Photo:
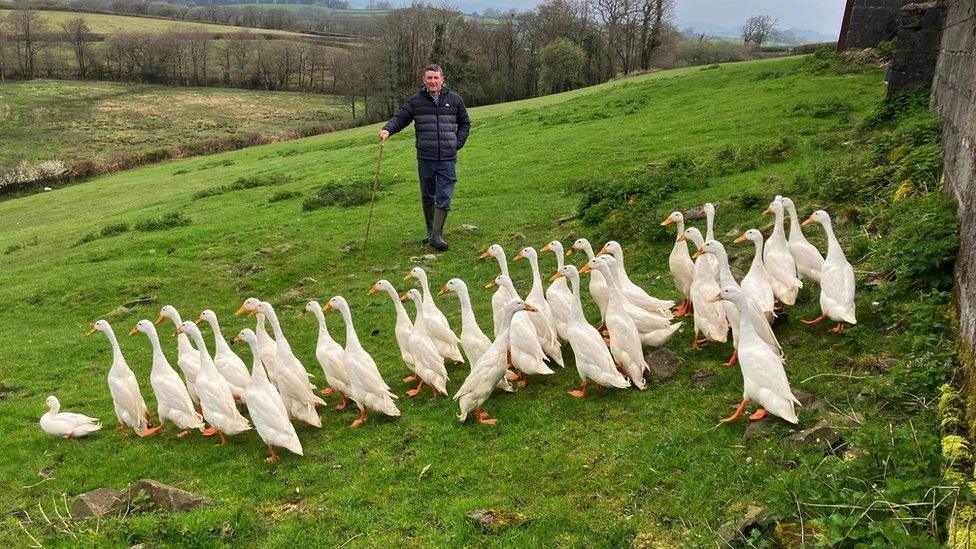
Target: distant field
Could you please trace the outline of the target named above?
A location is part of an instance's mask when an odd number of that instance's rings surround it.
[[[133,154],[161,147],[171,147],[202,140],[250,133],[277,134],[293,128],[342,120],[349,118],[349,108],[338,98],[328,95],[205,88],[174,88],[162,86],[93,82],[36,80],[27,82],[8,83],[0,86],[0,105],[10,105],[13,115],[10,120],[0,120],[0,167],[22,159],[40,161],[56,158],[70,160]]]
[[[51,26],[58,27],[64,22],[81,16],[87,21],[92,33],[103,34],[120,31],[143,32],[157,32],[169,30],[175,27],[182,31],[191,31],[198,30],[216,34],[238,33],[247,31],[265,34],[295,35],[295,33],[287,31],[267,29],[255,29],[233,26],[184,21],[151,18],[138,16],[97,14],[60,11],[40,11]]]
[[[391,10],[350,9],[335,9],[320,5],[304,4],[285,4],[260,3],[256,4],[237,4],[228,7],[242,8],[247,7],[266,9],[276,8],[283,9],[294,12],[298,12],[307,9],[327,13],[331,13],[349,15],[361,15],[365,16],[382,15],[389,13]]]

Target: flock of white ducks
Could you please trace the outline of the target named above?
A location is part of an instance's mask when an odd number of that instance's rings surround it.
[[[752,241],[756,249],[748,273],[739,281],[734,280],[725,246],[714,238],[714,205],[705,203],[706,235],[686,225],[682,212],[673,212],[661,225],[676,224],[678,233],[668,263],[682,300],[681,304],[653,297],[628,277],[621,245],[612,240],[596,253],[587,239],[577,239],[564,255],[582,251],[587,259],[581,268],[565,263],[562,242],[552,241],[539,250],[556,255],[556,269],[545,288],[537,250],[524,246],[513,258],[528,261],[533,282],[522,300],[510,277],[506,253],[499,244],[490,245],[480,257],[496,259],[500,273],[485,286],[496,289],[491,300],[494,341],[478,325],[467,284],[459,277],[448,280],[436,296],[457,295],[461,314],[461,333],[458,337],[435,301],[424,268],[414,267],[403,278],[420,284],[401,295],[388,280],[378,280],[368,292],[387,294],[395,308],[394,336],[409,374],[403,382],[418,385],[405,393],[414,398],[428,386],[433,395],[449,395],[447,364],[470,364],[470,369],[455,396],[463,423],[470,414],[485,425],[497,422],[482,407],[495,391],[511,392],[529,383],[529,376],[547,375],[564,366],[562,343],[569,343],[582,385],[568,394],[585,398],[590,385],[617,389],[646,388],[644,348],[664,345],[682,326],[675,317],[694,315],[694,348],[699,349],[708,342],[725,342],[732,332],[733,353],[726,365],[741,364],[744,398],[735,413],[721,422],[738,419],[752,400],[761,406],[749,417],[756,420],[770,414],[796,424],[795,404],[784,367],[783,351],[770,325],[780,307],[794,304],[803,279],[820,285],[821,316],[806,323],[815,324],[829,318],[837,323],[833,331],[840,332],[844,323],[855,324],[855,276],[834,233],[828,213],[819,209],[801,224],[821,223],[828,237],[826,258],[804,238],[793,201],[777,196],[764,213],[775,214],[774,230],[767,241],[757,229],[746,230],[734,243]],[[242,329],[233,341],[246,343],[251,353],[251,371],[223,337],[216,313],[208,308],[194,321],[184,320],[172,305],[163,306],[155,323],[140,319],[129,335],[145,334],[152,348],[151,387],[156,397],[158,425],[153,426],[136,377],[124,359],[112,326],[99,319],[86,334],[104,333],[114,354],[108,382],[120,428],[148,437],[161,431],[168,421],[178,428],[180,439],[196,429],[204,436],[218,435],[221,440],[254,428],[271,451],[267,461],[277,460],[276,447],[301,455],[303,451],[292,421],[299,420],[318,428],[322,425],[318,409],[326,403],[316,392],[312,377],[291,348],[271,303],[248,297],[235,314],[256,316],[255,330]],[[324,304],[310,300],[302,312],[315,315],[319,328],[315,354],[325,376],[321,394],[341,397],[336,410],[355,402],[360,414],[351,424],[355,428],[367,422],[367,411],[398,417],[397,397],[358,338],[348,302],[337,295]],[[98,419],[60,411],[59,401],[52,395],[40,424],[44,431],[70,440],[101,429]],[[168,319],[176,327],[179,375],[167,360],[155,326]],[[587,321],[583,311],[581,274],[589,274],[588,290],[600,310],[601,322],[596,328]],[[338,343],[329,332],[326,313],[337,311],[345,322],[345,344]],[[206,323],[215,337],[213,356],[198,325]],[[410,300],[417,310],[412,321],[404,304]],[[784,210],[790,214],[790,236],[784,231]],[[696,246],[695,254],[689,252],[688,240]]]

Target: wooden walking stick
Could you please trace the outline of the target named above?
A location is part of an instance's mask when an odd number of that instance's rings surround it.
[[[367,224],[364,241],[363,252],[364,257],[366,254],[369,236],[371,226],[371,222],[376,195],[378,188],[380,171],[384,148],[385,140],[381,140],[372,190]]]

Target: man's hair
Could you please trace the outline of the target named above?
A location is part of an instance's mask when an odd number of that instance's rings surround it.
[[[443,78],[444,72],[442,68],[437,64],[428,64],[424,69],[422,76],[425,76],[427,71],[434,71],[440,73]]]

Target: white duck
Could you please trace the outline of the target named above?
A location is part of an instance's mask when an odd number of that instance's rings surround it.
[[[276,343],[275,369],[279,379],[277,387],[291,416],[315,427],[321,427],[321,419],[318,415],[316,408],[326,403],[313,392],[313,386],[309,383],[307,372],[293,351],[282,331],[278,316],[269,302],[261,302],[258,309],[267,319],[271,325]]]
[[[446,383],[449,378],[444,365],[444,358],[439,353],[428,335],[426,315],[422,303],[423,298],[418,290],[412,288],[400,298],[401,301],[412,300],[417,307],[416,319],[409,338],[409,347],[414,363],[414,370],[420,380],[417,387],[407,392],[407,396],[416,396],[422,391],[425,384],[429,385],[434,392],[447,395]]]
[[[723,343],[727,341],[729,327],[724,308],[721,304],[708,302],[710,298],[718,293],[721,289],[717,281],[712,275],[712,263],[707,259],[713,255],[698,257],[695,261],[694,277],[691,289],[691,294],[694,310],[694,325],[695,329],[693,343],[695,349],[700,349],[708,340]],[[679,239],[692,241],[699,251],[704,245],[704,241],[700,232],[696,227],[687,228]],[[703,335],[702,339],[698,338],[699,334]]]
[[[524,258],[529,261],[532,275],[532,285],[524,301],[538,309],[538,314],[530,315],[544,351],[549,358],[561,367],[565,367],[560,345],[552,316],[551,310],[545,296],[538,264],[538,255],[535,249],[531,247],[525,247],[515,255],[514,260],[518,261]]]
[[[591,272],[588,288],[590,293],[600,312],[601,318],[601,327],[606,313],[606,309],[609,299],[609,292],[607,282],[603,276],[599,271]],[[588,240],[584,238],[578,238],[566,253],[567,258],[575,251],[578,250],[585,252],[587,262],[596,256]]]
[[[88,435],[102,428],[100,420],[78,413],[60,412],[60,404],[57,398],[52,395],[46,398],[46,404],[49,409],[40,419],[40,425],[43,431],[49,434],[71,440]]]
[[[139,321],[130,332],[130,337],[142,332],[147,336],[152,346],[152,366],[150,374],[150,382],[157,401],[157,414],[159,423],[156,427],[147,430],[146,435],[153,435],[164,429],[166,419],[175,424],[181,431],[176,437],[183,438],[193,429],[204,430],[203,416],[196,411],[183,381],[172,367],[163,353],[155,326],[147,319]]]
[[[450,326],[447,319],[436,305],[430,292],[427,275],[424,269],[418,266],[413,268],[405,275],[404,280],[417,279],[422,288],[422,304],[427,322],[427,332],[438,351],[444,358],[452,360],[457,363],[463,363],[464,359],[459,348],[460,340]]]
[[[757,334],[751,315],[748,314],[749,302],[744,293],[733,287],[725,287],[709,301],[715,302],[722,300],[730,301],[738,307],[742,321],[740,329],[739,361],[743,377],[743,399],[733,415],[720,421],[728,423],[742,416],[750,400],[758,402],[761,408],[748,417],[752,420],[761,419],[770,413],[796,425],[798,421],[793,405],[800,403],[792,393],[783,365],[783,359],[768,346]]]
[[[517,310],[509,325],[510,361],[512,365],[521,375],[520,385],[524,387],[528,382],[524,375],[547,375],[555,373],[545,363],[546,356],[541,345],[533,323],[527,312]],[[496,285],[505,286],[510,294],[516,296],[516,300],[521,301],[509,277],[504,275],[498,275],[494,280],[486,284],[486,288],[491,288]]]
[[[807,225],[817,221],[823,226],[827,234],[828,242],[827,256],[822,269],[820,282],[821,290],[820,297],[821,315],[811,321],[803,321],[808,324],[817,324],[828,317],[838,324],[831,330],[837,333],[841,333],[843,326],[842,322],[856,324],[855,288],[856,284],[853,268],[847,260],[840,244],[833,231],[830,216],[823,210],[817,210],[802,224]]]
[[[581,386],[579,390],[568,392],[572,397],[581,398],[587,395],[589,379],[600,386],[622,388],[628,388],[631,382],[617,370],[614,359],[607,347],[601,334],[587,322],[583,314],[580,292],[580,280],[579,273],[574,265],[563,265],[551,278],[555,280],[566,279],[572,290],[572,296],[570,318],[566,328],[569,341],[575,357],[576,366],[581,380]],[[615,332],[610,326],[615,323],[608,318],[608,331]],[[638,377],[643,385],[643,372]],[[611,309],[608,313],[613,317],[615,312]],[[613,305],[613,298],[611,293],[611,308]],[[611,346],[615,343],[611,339]],[[638,349],[640,344],[638,339]]]
[[[266,319],[264,314],[260,313],[259,308],[261,301],[253,297],[249,297],[244,302],[240,308],[235,312],[235,316],[240,316],[246,314],[256,317],[256,326],[254,331],[258,341],[259,350],[263,364],[267,370],[266,372],[274,384],[275,381],[275,374],[271,369],[276,355],[277,347],[275,340],[268,332],[266,328]]]
[[[249,380],[249,374],[243,361],[232,350],[222,335],[216,315],[212,310],[208,309],[202,312],[196,322],[197,326],[206,321],[212,329],[215,340],[215,353],[213,360],[218,371],[227,381],[236,399],[242,400]]]
[[[609,337],[609,347],[615,361],[630,380],[638,389],[643,390],[646,386],[643,376],[645,371],[649,369],[643,355],[639,331],[633,319],[626,309],[627,299],[619,285],[619,281],[603,257],[598,257],[589,261],[579,272],[584,273],[596,270],[602,273],[609,284],[609,302],[605,322]]]
[[[783,206],[782,202],[774,200],[762,214],[774,213],[775,217],[773,232],[764,245],[764,264],[771,285],[776,298],[785,305],[794,305],[799,290],[804,285],[796,276],[796,266],[788,245],[783,226],[784,221]]]
[[[617,280],[626,299],[635,305],[653,314],[670,319],[674,316],[671,310],[676,302],[663,300],[650,296],[645,290],[631,281],[625,269],[623,251],[621,245],[615,241],[609,241],[596,255],[610,254],[616,261],[615,265],[611,265],[617,276]]]
[[[558,278],[547,287],[545,293],[546,301],[548,302],[558,337],[563,341],[568,341],[565,330],[571,311],[572,294],[569,289],[565,278]],[[542,247],[541,252],[551,251],[555,254],[557,265],[556,273],[564,266],[564,248],[560,241],[554,240]]]
[[[312,313],[317,319],[319,330],[315,353],[318,361],[323,370],[327,386],[321,390],[322,394],[327,395],[337,392],[341,398],[341,402],[336,405],[335,409],[341,410],[346,408],[349,402],[348,395],[350,391],[348,375],[343,364],[343,355],[344,351],[341,345],[333,339],[327,327],[322,307],[316,300],[310,300],[303,311]],[[260,350],[260,336],[257,336],[259,344]]]
[[[746,295],[759,306],[767,322],[771,322],[775,317],[774,309],[775,305],[775,297],[763,261],[763,234],[756,229],[749,229],[735,239],[734,243],[740,243],[749,240],[755,244],[755,252],[749,270],[743,278],[741,284],[741,288]]]
[[[473,310],[467,285],[464,281],[458,278],[451,278],[438,293],[438,296],[443,296],[450,292],[457,294],[460,305],[462,325],[460,337],[461,345],[468,363],[473,366],[489,348],[492,342],[483,332],[478,323]],[[496,385],[497,389],[507,392],[515,391],[507,378],[503,377]]]
[[[471,371],[453,398],[458,401],[460,409],[458,420],[464,422],[469,414],[473,411],[477,420],[482,424],[493,425],[498,421],[488,417],[488,413],[481,408],[501,379],[505,377],[508,365],[507,357],[511,346],[510,335],[510,327],[516,314],[524,312],[536,312],[532,306],[519,300],[512,300],[503,309],[504,314],[497,337],[476,363],[472,364]],[[527,320],[530,328],[531,321]],[[500,278],[508,276],[499,275]]]
[[[493,319],[493,330],[496,337],[499,333],[503,319],[504,320],[506,305],[513,299],[517,299],[517,296],[509,295],[507,288],[499,285],[493,295],[491,300]],[[510,276],[504,249],[499,244],[492,244],[479,256],[479,260],[494,257],[498,262],[501,275]]]
[[[177,339],[178,349],[177,365],[182,372],[185,379],[186,388],[190,397],[195,403],[199,404],[199,399],[196,393],[195,386],[195,381],[200,367],[198,350],[194,348],[189,339],[185,334],[180,334]],[[157,326],[165,319],[169,319],[174,325],[174,329],[182,324],[183,320],[177,310],[172,305],[165,305],[162,308],[158,317],[155,322]]]
[[[217,433],[221,440],[221,445],[226,445],[227,441],[226,435],[235,435],[251,429],[249,421],[241,414],[237,408],[232,390],[225,378],[217,371],[215,363],[209,354],[201,332],[195,323],[190,321],[185,321],[176,329],[176,334],[185,333],[191,338],[199,351],[201,367],[197,379],[197,388],[204,419],[212,426],[213,430],[206,430],[204,434]]]
[[[702,242],[706,242],[710,240],[715,240],[714,232],[715,206],[711,203],[706,203],[702,206],[706,217],[706,231]],[[717,260],[711,256],[705,256],[704,259],[713,275],[717,284],[719,275]]]
[[[720,242],[712,240],[705,242],[703,247],[694,255],[713,254],[717,258],[719,267],[721,287],[731,287],[742,290],[732,275],[726,250]],[[753,323],[753,327],[761,339],[778,355],[782,355],[782,349],[770,325],[757,304],[749,299],[748,304],[749,315]],[[740,329],[741,321],[738,310],[734,303],[722,300],[726,316],[732,330],[734,351],[725,366],[732,366],[737,361],[740,338]]]
[[[669,310],[650,312],[636,305],[625,297],[623,304],[624,309],[633,320],[644,341],[645,345],[659,346],[668,339],[681,324],[670,324],[674,314]],[[604,275],[604,280],[614,282],[620,287],[619,278],[616,268],[616,259],[611,255],[602,255],[597,257],[603,260],[609,268],[609,278]],[[588,270],[591,275],[595,272],[599,273],[600,271]]]
[[[108,382],[113,401],[116,416],[120,424],[120,431],[125,432],[127,426],[132,428],[139,436],[145,436],[151,424],[147,407],[140,391],[136,377],[127,364],[122,354],[113,330],[106,320],[98,320],[85,334],[89,336],[99,331],[105,334],[112,348],[113,356],[113,362],[108,375]]]
[[[679,238],[685,231],[683,214],[679,211],[674,211],[660,225],[666,226],[672,223],[676,224],[677,234],[676,240],[669,256],[669,268],[676,285],[685,299],[675,312],[675,316],[683,316],[694,313],[690,297],[690,288],[693,280],[694,264],[687,247],[687,242]]]
[[[802,281],[805,277],[818,284],[820,283],[821,273],[825,260],[817,248],[810,243],[803,235],[796,208],[792,200],[787,197],[782,197],[782,202],[790,218],[790,230],[788,238],[788,244],[796,266],[798,276]]]
[[[236,342],[245,341],[250,347],[253,356],[252,371],[245,395],[245,399],[249,414],[259,435],[268,447],[270,455],[264,461],[270,463],[279,459],[274,447],[283,447],[298,455],[303,455],[303,449],[283,401],[276,387],[270,382],[262,362],[258,337],[251,329],[243,329],[234,340]]]
[[[351,427],[358,427],[366,422],[367,409],[374,410],[389,416],[397,417],[401,415],[394,401],[398,397],[390,391],[388,386],[381,376],[371,355],[363,348],[353,325],[350,311],[346,300],[340,296],[335,296],[322,307],[325,314],[333,309],[338,310],[346,323],[346,345],[342,360],[349,376],[351,392],[350,397],[356,402],[360,412],[359,417],[351,423]]]
[[[394,333],[402,359],[412,374],[403,379],[404,383],[411,383],[417,380],[413,357],[411,352],[409,340],[413,329],[413,323],[396,290],[388,280],[381,279],[372,286],[368,293],[373,294],[380,292],[385,292],[393,302],[396,314],[396,320],[394,328]],[[418,309],[422,306],[421,302],[416,304]]]

